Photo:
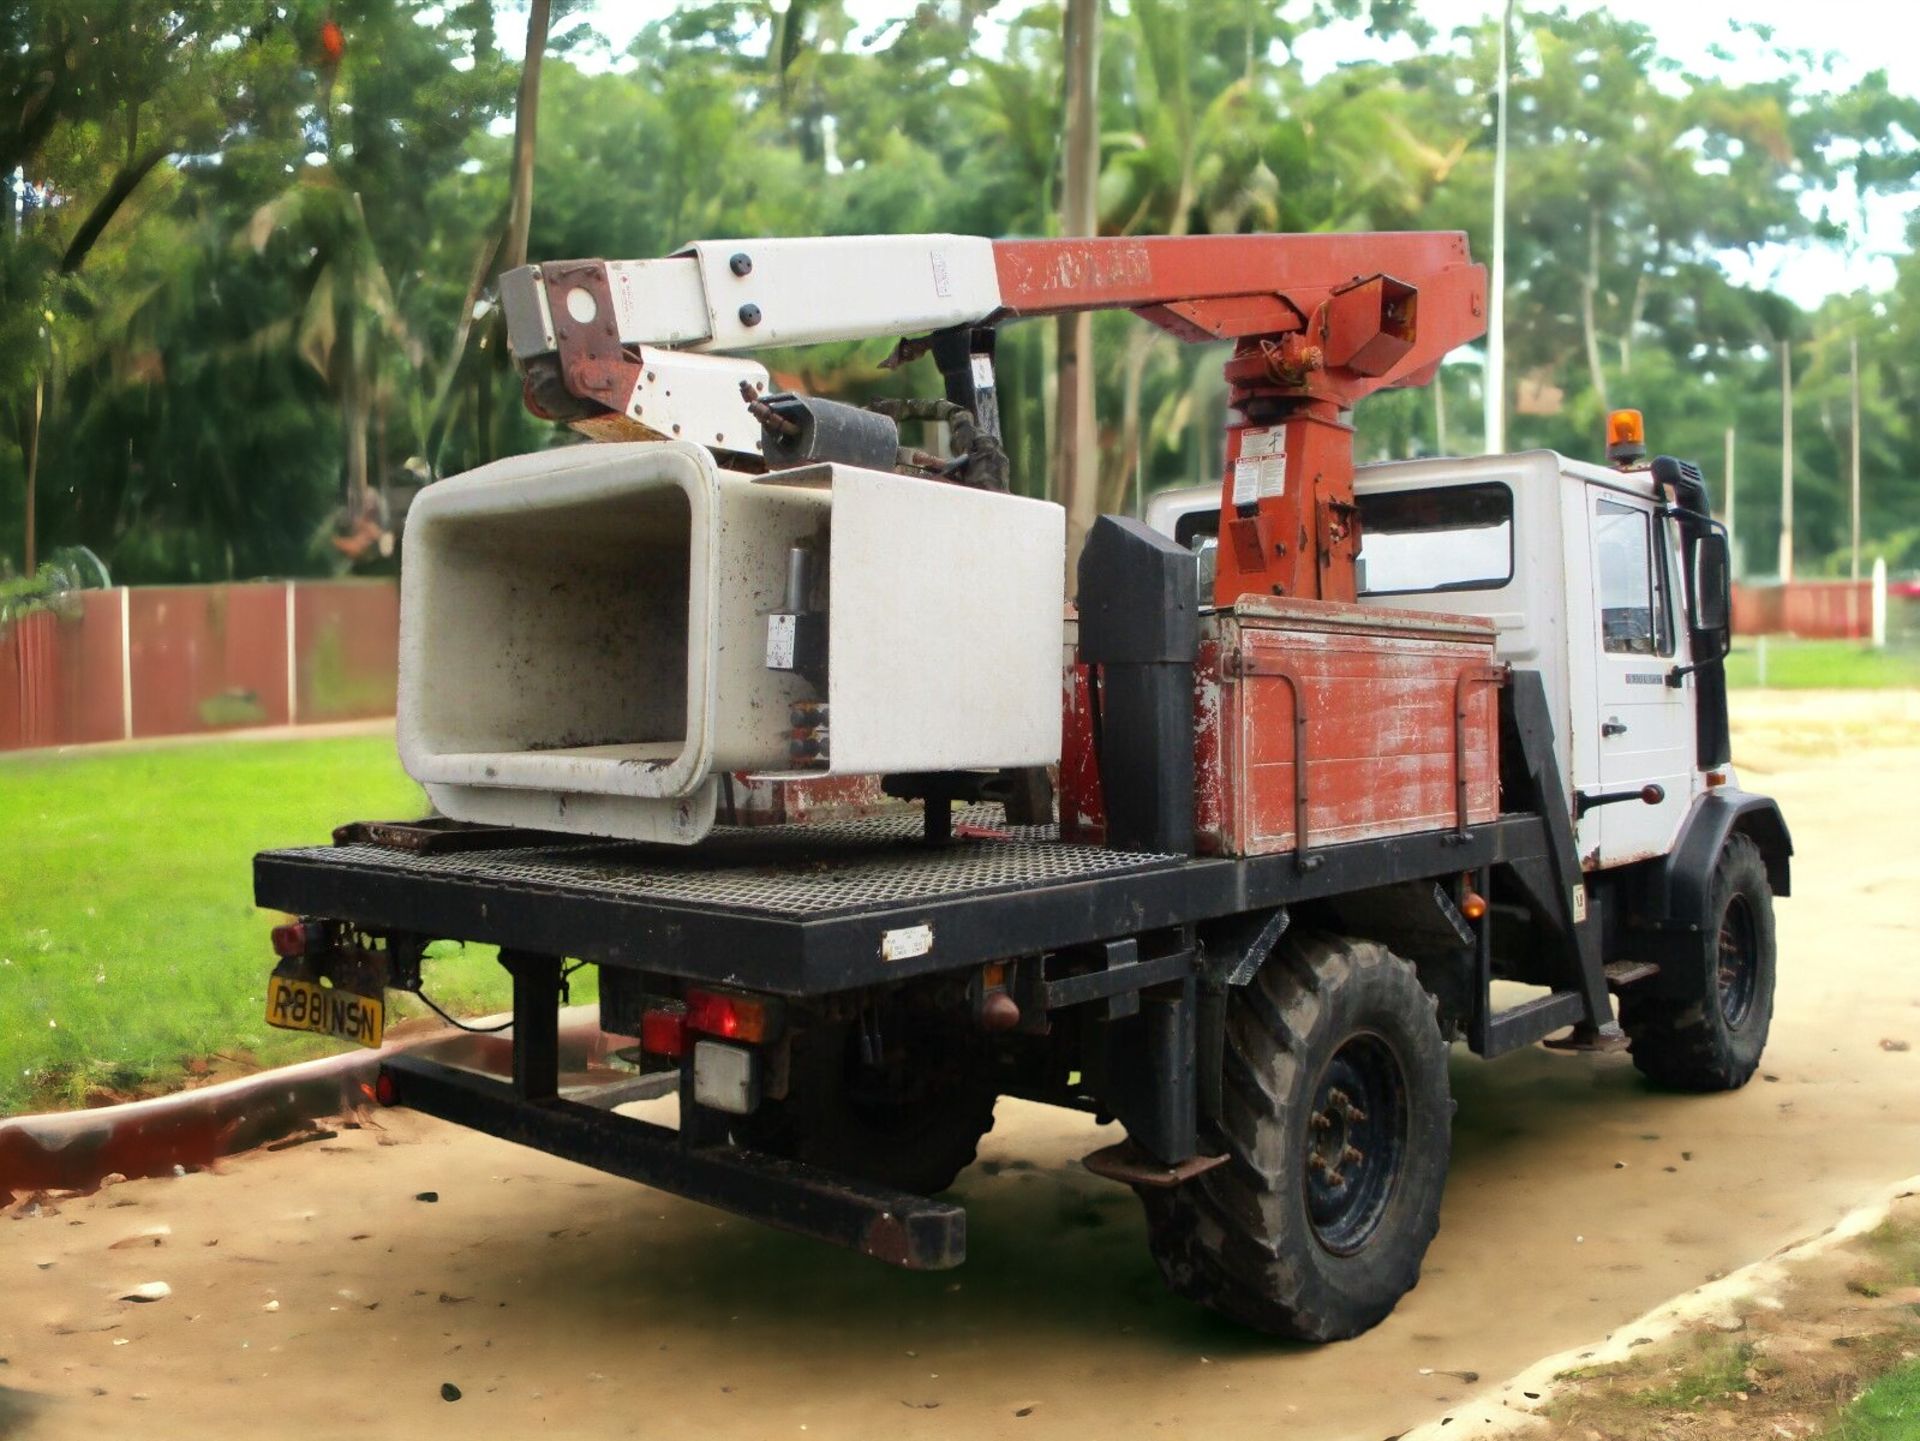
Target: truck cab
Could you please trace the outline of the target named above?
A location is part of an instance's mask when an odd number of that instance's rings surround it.
[[[1498,659],[1540,673],[1553,723],[1554,758],[1573,795],[1576,846],[1583,871],[1608,870],[1672,855],[1698,799],[1711,790],[1736,790],[1727,754],[1726,698],[1718,667],[1725,645],[1724,565],[1708,558],[1720,601],[1696,585],[1697,539],[1713,554],[1724,544],[1711,529],[1683,516],[1651,468],[1619,470],[1567,458],[1551,450],[1503,455],[1390,462],[1358,468],[1355,489],[1360,514],[1359,599],[1366,606],[1486,617],[1496,626]],[[1213,558],[1219,491],[1209,485],[1162,492],[1149,502],[1147,524],[1195,550],[1204,576]]]

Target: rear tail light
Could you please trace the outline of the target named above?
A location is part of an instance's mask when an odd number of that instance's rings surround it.
[[[380,1105],[389,1107],[398,1104],[399,1097],[397,1084],[390,1073],[383,1070],[377,1075],[374,1085],[374,1096]]]
[[[642,1052],[678,1060],[686,1051],[687,1016],[684,1009],[676,1008],[649,1009],[643,1012],[639,1036]]]
[[[313,947],[311,943],[320,940],[319,927],[296,921],[273,926],[271,933],[271,942],[274,953],[283,958],[292,958],[306,955]]]
[[[690,989],[685,992],[685,1027],[689,1030],[726,1039],[757,1043],[769,1039],[777,1029],[778,1017],[775,1003],[762,999]]]

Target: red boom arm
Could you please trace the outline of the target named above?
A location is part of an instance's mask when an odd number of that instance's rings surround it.
[[[1356,549],[1352,430],[1342,417],[1360,398],[1382,388],[1426,384],[1447,352],[1485,332],[1485,273],[1469,261],[1466,237],[1458,232],[1385,233],[999,241],[993,247],[1005,318],[1127,308],[1185,341],[1234,340],[1234,354],[1225,369],[1231,391],[1215,602],[1226,606],[1248,592],[1354,600]]]

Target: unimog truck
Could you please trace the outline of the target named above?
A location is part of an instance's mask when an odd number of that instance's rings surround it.
[[[955,1267],[965,1258],[965,1211],[947,1192],[1007,1096],[1089,1112],[1122,1128],[1084,1164],[1139,1194],[1149,1246],[1172,1289],[1257,1329],[1325,1342],[1374,1326],[1415,1282],[1437,1224],[1450,1147],[1449,1045],[1489,1058],[1534,1045],[1621,1050],[1657,1085],[1708,1093],[1745,1084],[1768,1036],[1776,966],[1773,899],[1789,892],[1791,841],[1777,806],[1741,787],[1730,764],[1724,660],[1729,640],[1729,550],[1696,466],[1646,454],[1633,415],[1619,415],[1604,466],[1545,452],[1354,466],[1350,411],[1376,389],[1427,383],[1445,353],[1482,333],[1486,283],[1457,233],[1002,241],[945,235],[699,242],[660,260],[545,262],[503,276],[501,299],[531,409],[589,438],[433,484],[411,508],[403,565],[398,749],[437,814],[343,825],[333,845],[260,854],[256,899],[281,912],[267,1020],[377,1044],[389,991],[431,991],[434,941],[491,944],[512,979],[512,1076],[496,1078],[402,1051],[383,1061],[379,1098],[908,1268]],[[1228,343],[1225,471],[1219,489],[1157,497],[1151,520],[1095,519],[1069,579],[1064,510],[1018,493],[1000,437],[994,358],[999,326],[1091,309],[1127,309],[1184,341]],[[558,1089],[557,1017],[569,969],[598,967],[601,1024],[643,1080],[679,1097],[677,1127]],[[860,407],[777,388],[758,350],[896,336],[896,363],[931,356],[941,394]]]

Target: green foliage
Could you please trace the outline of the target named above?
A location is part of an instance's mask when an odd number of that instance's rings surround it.
[[[1821,1434],[1820,1441],[1905,1441],[1920,1431],[1920,1362],[1909,1360],[1878,1379],[1861,1395],[1849,1403],[1835,1422]]]
[[[89,542],[129,581],[215,578],[325,568],[324,531],[359,468],[369,429],[384,438],[379,471],[407,456],[410,410],[400,393],[424,336],[450,334],[445,301],[406,264],[427,228],[431,185],[467,161],[469,140],[510,103],[515,68],[494,46],[490,5],[381,0],[342,4],[209,0],[172,7],[32,1],[7,7],[25,46],[5,57],[30,99],[16,126],[0,120],[0,154],[19,165],[34,198],[17,232],[0,227],[0,540],[17,555],[24,458],[37,432],[42,540]],[[320,26],[331,15],[346,36],[337,64],[325,53]]]
[[[0,576],[0,626],[32,612],[49,609],[60,611],[74,593],[82,589],[105,586],[109,580],[106,570],[92,552],[83,547],[68,547],[42,562],[33,576]]]
[[[1699,1340],[1700,1354],[1668,1379],[1666,1384],[1639,1392],[1634,1398],[1636,1404],[1662,1411],[1684,1410],[1724,1399],[1744,1390],[1754,1383],[1749,1378],[1757,1353],[1752,1342],[1732,1340],[1716,1333]]]
[[[330,536],[407,472],[441,475],[561,438],[521,408],[489,288],[505,222],[518,37],[498,35],[488,0],[192,0],[159,9],[130,0],[0,0],[0,21],[19,42],[1,52],[0,174],[19,168],[35,198],[17,229],[0,224],[0,555],[18,555],[26,455],[37,441],[42,543],[86,542],[133,582],[325,571],[344,564]],[[1509,444],[1593,456],[1608,405],[1640,405],[1657,448],[1697,457],[1718,480],[1725,430],[1736,430],[1741,547],[1748,570],[1769,569],[1779,504],[1778,340],[1789,341],[1796,377],[1796,536],[1803,569],[1836,565],[1847,540],[1848,339],[1861,342],[1866,541],[1898,567],[1920,565],[1920,396],[1906,358],[1920,341],[1920,262],[1904,257],[1890,293],[1837,298],[1811,314],[1729,277],[1729,256],[1853,239],[1837,196],[1901,192],[1920,167],[1920,103],[1875,76],[1841,89],[1822,57],[1768,52],[1760,31],[1728,32],[1761,61],[1728,73],[1674,62],[1650,29],[1604,11],[1522,6],[1515,12],[1509,255]],[[1047,234],[1057,214],[1063,99],[1058,1],[929,0],[880,20],[846,0],[684,0],[659,12],[616,66],[562,3],[543,75],[531,255],[661,255],[691,238],[948,230],[992,235]],[[1102,40],[1100,226],[1108,234],[1463,227],[1483,257],[1489,244],[1495,20],[1439,36],[1415,0],[1133,0],[1108,9]],[[1104,506],[1220,473],[1219,351],[1181,345],[1121,316],[1096,326]],[[1376,396],[1358,415],[1363,458],[1478,449],[1481,377],[1469,352],[1431,390]],[[1051,327],[1010,325],[1001,339],[1002,407],[1019,486],[1044,488],[1051,406]],[[851,399],[938,389],[929,363],[883,372],[884,341],[768,356],[783,377]],[[1333,19],[1418,42],[1406,59],[1351,63],[1309,82],[1296,51]],[[345,37],[337,62],[322,39],[329,17]]]

